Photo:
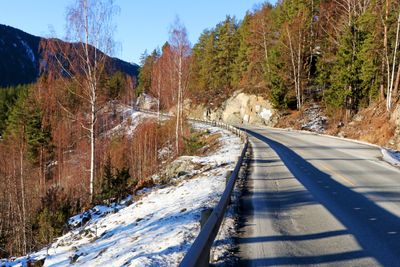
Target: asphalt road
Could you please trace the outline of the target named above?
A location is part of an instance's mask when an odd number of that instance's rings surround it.
[[[263,128],[247,128],[253,149],[253,155],[250,165],[250,174],[247,185],[248,191],[243,197],[242,214],[244,223],[240,230],[239,249],[240,266],[394,266],[400,266],[400,170],[380,160],[380,150],[371,146],[310,134]]]

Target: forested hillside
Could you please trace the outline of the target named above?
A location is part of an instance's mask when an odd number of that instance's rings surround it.
[[[43,43],[50,43],[61,42],[61,40],[43,38],[32,35],[12,27],[0,24],[0,79],[0,87],[15,86],[17,85],[33,83],[38,79],[40,75],[46,72],[46,63],[43,46]],[[131,64],[116,58],[110,58],[108,68],[113,72],[120,71],[134,77],[138,76],[139,67],[135,64]]]
[[[366,108],[371,112],[363,115],[367,120],[360,120],[360,127],[369,127],[371,135],[381,137],[377,132],[386,131],[385,139],[394,136],[395,125],[386,126],[399,103],[400,64],[400,0],[279,0],[275,6],[264,2],[241,18],[229,16],[213,27],[204,30],[197,42],[191,47],[185,26],[178,20],[171,26],[169,40],[149,54],[143,54],[137,85],[136,78],[138,67],[111,57],[114,43],[112,34],[115,30],[112,19],[116,7],[112,1],[92,1],[78,0],[66,10],[69,35],[64,41],[57,39],[41,39],[10,27],[0,25],[0,87],[0,116],[0,258],[26,254],[49,243],[68,229],[66,222],[69,217],[99,203],[117,201],[126,195],[153,183],[150,177],[167,163],[185,152],[189,154],[203,145],[185,122],[187,115],[187,105],[203,104],[206,108],[216,108],[238,90],[266,97],[283,115],[280,119],[281,125],[294,123],[297,119],[286,114],[300,114],[313,102],[323,109],[334,126],[345,123]],[[135,115],[123,113],[127,105],[132,105],[142,92],[157,98],[155,109],[173,111],[173,120],[164,121],[155,117],[138,122]],[[379,113],[380,124],[374,125],[369,121]],[[133,130],[116,132],[114,127]]]
[[[170,69],[170,86],[175,89],[169,93],[170,105],[178,105],[177,116],[171,120],[162,120],[152,117],[140,116],[132,107],[136,100],[135,90],[137,66],[110,57],[114,47],[113,34],[115,29],[112,18],[117,8],[112,1],[77,1],[68,8],[66,20],[70,30],[65,40],[32,38],[39,50],[31,49],[34,57],[26,59],[31,53],[20,49],[24,42],[22,38],[30,36],[18,30],[6,27],[7,35],[0,35],[1,43],[16,41],[20,43],[3,46],[2,53],[16,53],[11,57],[1,57],[0,61],[6,69],[8,60],[16,62],[9,71],[14,76],[0,76],[4,84],[33,82],[29,84],[0,88],[0,258],[23,255],[45,246],[69,229],[67,222],[72,215],[82,212],[99,203],[117,202],[140,188],[153,186],[152,175],[179,155],[195,153],[203,144],[199,136],[193,133],[183,118],[183,91],[186,87],[188,58],[191,53],[184,26],[177,22],[170,39],[169,52],[175,63],[180,62],[179,68]],[[27,75],[22,71],[29,62],[32,72]]]
[[[322,0],[304,0],[286,1],[278,1],[275,6],[265,3],[247,13],[243,19],[228,16],[214,27],[204,31],[194,46],[190,59],[188,86],[188,95],[197,102],[218,105],[236,89],[267,96],[277,109],[302,109],[303,105],[313,101],[320,102],[331,117],[350,118],[361,109],[378,102],[390,113],[398,101],[399,92],[400,70],[398,45],[399,41],[399,1]],[[144,56],[139,86],[140,91],[154,91],[154,70],[163,59],[168,57],[168,42],[161,50]],[[166,73],[163,79],[168,80]]]

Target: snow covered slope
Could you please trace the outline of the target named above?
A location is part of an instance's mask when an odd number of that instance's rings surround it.
[[[151,115],[138,111],[133,108],[129,106],[123,105],[119,105],[117,108],[116,112],[119,114],[122,119],[121,123],[120,123],[113,128],[111,129],[107,132],[107,136],[109,136],[121,134],[125,134],[131,136],[139,125],[141,123],[147,119],[151,118],[155,119],[155,116]]]
[[[133,201],[128,199],[120,205],[112,207],[98,206],[93,209],[91,219],[83,226],[71,231],[57,240],[47,248],[28,256],[35,259],[45,259],[44,266],[68,266],[72,264],[76,266],[177,266],[201,229],[199,223],[201,210],[206,207],[213,207],[218,201],[224,189],[226,172],[234,168],[235,162],[242,149],[242,143],[240,139],[229,132],[213,127],[202,125],[196,125],[197,128],[206,128],[212,133],[219,132],[221,146],[213,155],[201,157],[183,157],[198,166],[188,173],[174,179],[174,185],[142,190],[138,195],[133,197]],[[21,265],[27,261],[27,256],[8,263],[2,263],[6,266],[12,266]],[[229,225],[224,227],[222,233],[217,239],[226,240],[227,231],[234,225],[231,220]],[[224,247],[214,249],[214,254],[223,255]],[[79,215],[70,222],[79,225]]]
[[[400,166],[400,151],[397,151],[385,148],[381,148],[382,155],[384,160],[391,164],[396,166]]]

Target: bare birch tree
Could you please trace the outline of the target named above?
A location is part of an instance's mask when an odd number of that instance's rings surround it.
[[[183,108],[185,92],[187,87],[189,73],[188,72],[189,68],[188,67],[190,52],[190,44],[188,40],[187,31],[184,25],[177,18],[174,24],[171,29],[170,34],[170,42],[172,53],[172,58],[174,70],[174,77],[176,81],[177,101],[176,122],[175,135],[176,133],[175,145],[177,154],[181,151],[180,140],[183,135],[183,122],[184,112]]]
[[[49,66],[53,61],[53,65],[58,72],[58,78],[63,78],[74,79],[81,89],[79,92],[69,91],[87,105],[88,110],[84,120],[80,122],[82,127],[87,131],[90,142],[89,192],[91,201],[93,201],[95,172],[96,168],[96,128],[97,116],[99,109],[99,98],[100,76],[105,70],[107,62],[107,55],[113,52],[114,43],[112,38],[115,28],[113,22],[113,17],[117,10],[113,0],[76,0],[74,4],[67,9],[67,35],[66,40],[71,44],[66,44],[58,40],[51,40],[41,46],[47,53],[47,59]],[[68,109],[64,109],[72,118],[76,118],[76,114],[72,114]]]
[[[392,100],[394,84],[395,69],[397,58],[397,53],[399,42],[400,21],[400,10],[399,12],[397,22],[396,34],[395,45],[393,53],[393,59],[391,68],[390,73],[390,82],[388,83],[386,99],[386,107],[388,112],[391,110],[392,106]],[[397,87],[396,90],[397,92]]]
[[[299,14],[294,18],[291,23],[284,23],[284,29],[285,41],[288,45],[284,44],[288,49],[291,65],[294,84],[295,88],[297,108],[299,110],[301,107],[303,102],[303,98],[302,77],[304,73],[303,67],[303,63],[306,43],[306,35],[305,31],[306,29],[305,25],[307,20],[307,15],[299,11]]]
[[[162,66],[162,61],[160,57],[158,57],[155,62],[152,69],[152,75],[151,86],[150,90],[153,95],[157,96],[157,105],[158,123],[160,120],[160,116],[161,100],[162,80],[163,69]]]

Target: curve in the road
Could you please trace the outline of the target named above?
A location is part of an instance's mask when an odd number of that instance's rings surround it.
[[[378,197],[374,198],[369,194],[357,191],[357,186],[373,180],[374,173],[384,176],[393,177],[387,185],[400,186],[400,172],[369,159],[343,152],[344,147],[341,143],[329,145],[331,141],[326,141],[326,145],[318,143],[325,140],[322,136],[315,143],[307,144],[308,136],[301,140],[277,130],[247,129],[253,148],[253,157],[248,185],[250,191],[243,199],[243,216],[245,221],[239,241],[239,254],[241,265],[254,266],[297,265],[332,265],[365,266],[379,265],[388,266],[400,266],[400,219],[393,210],[399,208],[396,202],[391,210],[378,203],[377,199],[387,202],[395,201],[400,198],[400,192],[379,192]],[[368,173],[356,174],[359,167],[362,171],[362,165],[372,169]],[[366,149],[361,144],[358,150]],[[377,176],[375,180],[379,181],[381,177]],[[371,174],[371,178],[363,179]],[[372,186],[380,184],[372,182]]]

